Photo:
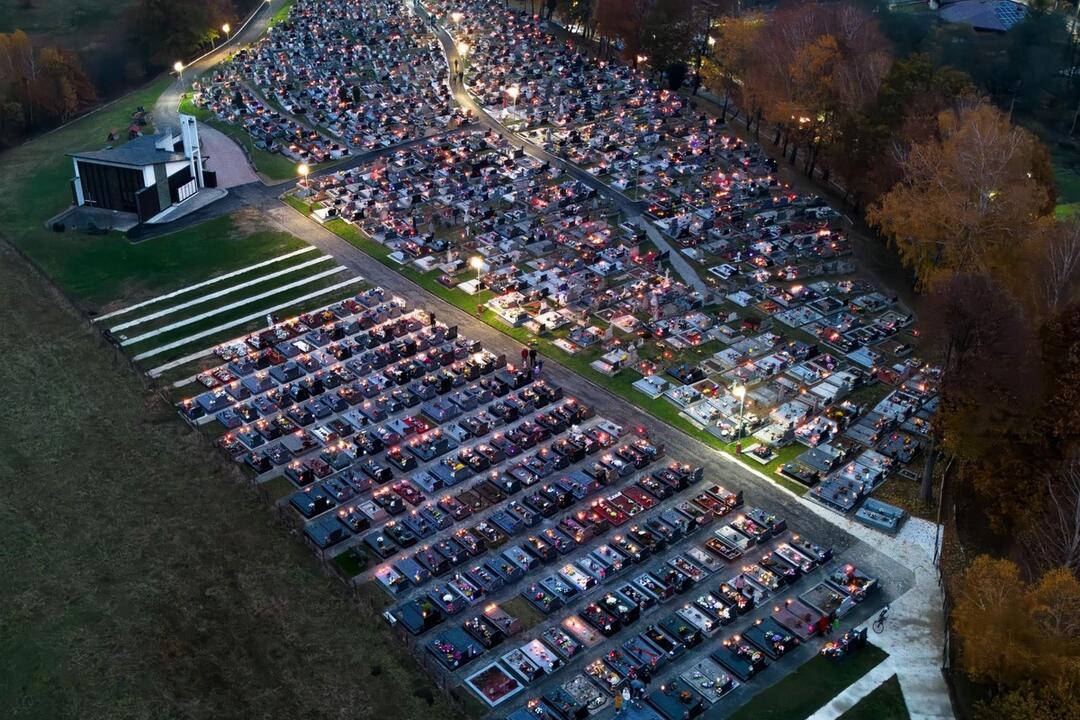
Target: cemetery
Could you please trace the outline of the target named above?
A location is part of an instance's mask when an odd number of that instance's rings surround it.
[[[758,671],[818,633],[821,618],[838,616],[874,597],[875,574],[788,530],[785,518],[766,508],[744,505],[742,493],[710,481],[700,467],[671,458],[640,429],[620,427],[537,376],[534,369],[497,355],[376,287],[219,348],[220,365],[205,374],[204,392],[179,402],[176,409],[191,423],[222,428],[218,446],[262,482],[283,477],[294,488],[282,502],[311,550],[336,563],[345,558],[392,599],[384,618],[446,683],[466,686],[484,705],[510,716],[542,707],[556,719],[609,708],[613,695],[637,678],[653,682],[647,703],[661,718],[686,705],[697,711],[727,699],[746,674],[729,644],[763,655]],[[721,673],[706,687],[693,679],[704,671]]]

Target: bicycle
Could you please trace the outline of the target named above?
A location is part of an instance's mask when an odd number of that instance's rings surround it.
[[[887,605],[882,608],[872,626],[875,632],[879,634],[883,632],[889,613],[889,606]]]

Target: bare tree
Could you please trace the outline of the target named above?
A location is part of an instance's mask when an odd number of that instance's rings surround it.
[[[1066,223],[1058,223],[1048,231],[1045,241],[1038,244],[1041,257],[1037,259],[1039,267],[1034,275],[1038,281],[1032,285],[1039,305],[1047,314],[1054,314],[1071,299],[1072,291],[1080,277],[1080,221],[1072,220]]]
[[[1037,572],[1064,566],[1075,572],[1080,572],[1080,455],[1075,455],[1065,461],[1057,472],[1047,473],[1045,477],[1046,495],[1043,512],[1039,516],[1039,522],[1026,534],[1025,541],[1031,564]]]

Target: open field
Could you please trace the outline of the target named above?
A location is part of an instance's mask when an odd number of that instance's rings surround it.
[[[124,364],[113,362],[96,338],[15,253],[0,249],[0,302],[20,307],[0,324],[0,348],[7,360],[0,368],[0,378],[10,387],[23,386],[29,376],[41,378],[36,392],[11,394],[6,405],[0,444],[0,470],[9,480],[0,512],[5,580],[0,596],[3,613],[0,644],[0,716],[7,718],[225,718],[263,716],[379,718],[454,717],[452,710],[435,698],[433,707],[410,689],[418,680],[413,662],[375,619],[364,617],[343,600],[308,552],[276,526],[226,463],[205,463],[210,450],[176,418],[173,409],[148,396]]]
[[[115,31],[116,23],[120,22],[128,10],[135,5],[134,0],[118,0],[111,2],[100,0],[34,0],[30,2],[23,0],[0,0],[0,32],[10,32],[16,29],[22,29],[32,36],[46,41],[63,43],[83,34],[99,32],[106,30]]]
[[[1058,204],[1055,209],[1055,213],[1060,219],[1074,216],[1080,208],[1080,174],[1076,167],[1074,158],[1068,153],[1059,149],[1057,155],[1054,159],[1054,173],[1058,189]]]

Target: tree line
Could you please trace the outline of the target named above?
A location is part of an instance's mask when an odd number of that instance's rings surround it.
[[[124,25],[115,29],[115,41],[125,46],[122,62],[97,67],[90,58],[40,39],[36,41],[21,30],[0,34],[0,147],[14,145],[35,134],[63,123],[93,107],[104,93],[97,88],[106,88],[108,93],[123,91],[171,66],[177,59],[184,59],[209,48],[220,39],[222,25],[246,16],[260,0],[190,0],[181,3],[170,0],[137,0],[128,12]]]

